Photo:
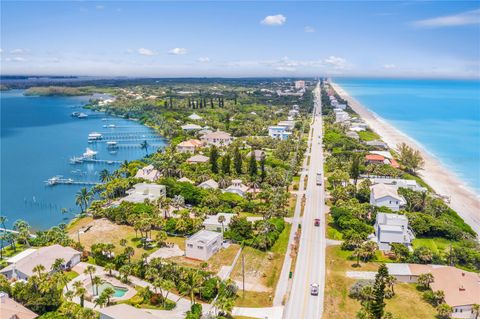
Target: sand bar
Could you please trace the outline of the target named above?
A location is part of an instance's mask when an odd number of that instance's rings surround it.
[[[437,194],[450,197],[450,201],[449,206],[456,211],[464,220],[468,224],[475,230],[477,234],[480,234],[480,198],[469,188],[452,172],[447,169],[438,159],[428,152],[418,143],[369,110],[351,96],[337,84],[330,83],[335,90],[343,99],[347,100],[350,107],[365,120],[372,130],[382,137],[383,141],[388,144],[391,148],[396,149],[397,145],[403,142],[420,151],[425,161],[424,169],[420,171],[420,176],[434,189]]]

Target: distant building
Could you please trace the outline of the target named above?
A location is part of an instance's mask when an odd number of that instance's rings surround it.
[[[186,182],[194,184],[193,183],[193,181],[185,177],[183,177],[179,179],[176,181],[181,182]]]
[[[345,110],[347,106],[346,104],[342,104],[336,103],[335,107],[342,110]]]
[[[295,89],[299,90],[301,89],[305,89],[305,81],[301,80],[296,81],[294,82],[295,86]]]
[[[198,187],[205,189],[218,189],[219,185],[218,184],[215,180],[212,179],[208,179],[210,180],[205,181],[198,185]]]
[[[34,319],[38,317],[38,315],[9,297],[7,293],[3,292],[0,292],[0,319]]]
[[[286,121],[282,121],[278,122],[277,126],[281,126],[286,127],[286,128],[288,131],[292,131],[294,129],[295,125],[295,121],[293,120],[284,120]]]
[[[197,131],[202,129],[202,127],[196,124],[186,124],[181,126],[182,130],[187,131],[187,132],[190,131]]]
[[[205,228],[205,230],[213,231],[218,232],[222,232],[222,224],[218,220],[220,216],[222,216],[226,219],[223,223],[223,230],[226,231],[228,230],[231,219],[237,214],[219,213],[215,215],[207,215],[207,218],[204,220],[203,225]]]
[[[402,196],[397,193],[397,188],[393,186],[389,185],[381,184],[376,184],[371,187],[370,200],[370,204],[379,207],[385,206],[393,210],[393,211],[397,211],[406,204],[406,200]]]
[[[157,170],[155,169],[153,165],[149,165],[145,167],[138,170],[135,176],[135,178],[139,178],[151,181],[153,182],[157,180],[161,177],[161,173]]]
[[[143,310],[144,309],[139,309],[129,305],[120,303],[118,304],[102,308],[100,308],[97,310],[100,314],[100,319],[158,319],[158,317],[150,313],[147,309]]]
[[[384,213],[378,213],[376,217],[376,222],[374,226],[375,230],[376,240],[380,250],[389,251],[391,248],[390,244],[397,243],[409,246],[414,238],[413,232],[408,228],[408,218],[404,215]]]
[[[365,160],[366,164],[388,164],[390,163],[388,159],[386,159],[383,155],[373,154],[368,154],[365,156]]]
[[[268,129],[268,135],[273,138],[282,140],[286,140],[290,137],[292,133],[287,131],[286,127],[282,126],[269,126]]]
[[[297,109],[293,109],[289,111],[288,115],[292,117],[293,118],[297,116],[298,116],[299,112]]]
[[[203,118],[195,113],[192,114],[187,117],[192,120],[202,120]]]
[[[195,155],[186,160],[187,163],[192,164],[205,163],[209,162],[209,157],[202,155]]]
[[[357,132],[351,131],[347,131],[346,133],[346,137],[347,136],[354,139],[359,140],[359,136]]]
[[[166,197],[166,186],[157,184],[142,183],[138,183],[133,186],[133,188],[128,190],[126,194],[129,194],[120,201],[125,201],[135,203],[143,203],[147,199],[151,201],[155,201],[161,197]]]
[[[244,185],[240,179],[234,179],[236,180],[232,180],[232,184],[224,190],[225,192],[234,193],[244,197],[245,195],[250,189],[248,186]]]
[[[202,230],[189,237],[186,241],[186,257],[201,260],[207,260],[222,248],[223,237],[222,233],[214,232],[206,230]]]
[[[384,142],[380,140],[375,140],[371,141],[366,141],[365,144],[369,146],[375,147],[375,148],[383,150],[387,150],[388,149],[388,145]]]
[[[348,115],[348,113],[339,109],[335,109],[335,123],[342,123],[347,121],[350,120],[350,115]]]
[[[176,150],[181,153],[188,153],[186,152],[194,153],[195,151],[203,146],[203,144],[200,140],[194,139],[189,139],[189,140],[181,142],[176,146]]]
[[[391,186],[397,189],[400,188],[405,188],[410,189],[414,191],[421,192],[427,191],[427,189],[419,185],[416,180],[410,180],[397,178],[383,177],[369,177],[370,181],[374,184],[382,184],[386,185]]]
[[[47,271],[50,271],[52,266],[58,258],[65,260],[61,267],[68,270],[80,262],[81,253],[70,247],[64,247],[60,245],[52,245],[50,246],[42,247],[38,249],[30,249],[15,256],[7,261],[10,265],[0,270],[0,273],[4,275],[9,279],[26,280],[35,273],[33,270],[37,265],[43,265]]]
[[[219,147],[223,146],[227,146],[232,143],[233,139],[231,135],[228,133],[221,131],[217,131],[215,132],[209,133],[202,136],[201,139],[205,144],[210,145],[214,145]]]

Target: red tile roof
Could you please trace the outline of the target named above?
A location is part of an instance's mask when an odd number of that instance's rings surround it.
[[[382,161],[382,163],[385,159],[385,157],[381,155],[373,154],[369,154],[365,156],[365,159],[368,161]]]

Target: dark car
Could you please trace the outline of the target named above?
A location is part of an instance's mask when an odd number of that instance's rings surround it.
[[[314,219],[314,226],[320,226],[320,220],[321,219],[318,218]]]

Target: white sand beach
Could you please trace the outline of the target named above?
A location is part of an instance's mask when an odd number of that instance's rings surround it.
[[[438,159],[428,152],[418,143],[369,110],[351,96],[337,84],[331,83],[332,86],[341,97],[348,101],[350,107],[362,117],[372,130],[379,134],[382,138],[391,148],[396,149],[397,145],[403,142],[420,151],[425,161],[424,169],[420,172],[420,176],[434,189],[437,194],[450,197],[450,201],[449,206],[453,209],[480,235],[480,198],[470,189],[452,172],[447,169]]]

